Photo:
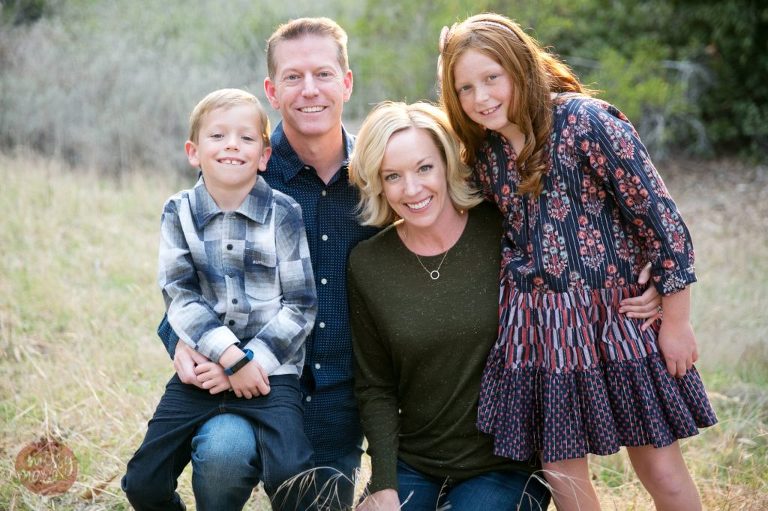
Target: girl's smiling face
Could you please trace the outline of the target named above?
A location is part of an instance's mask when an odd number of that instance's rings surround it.
[[[463,110],[472,121],[488,129],[499,132],[510,140],[516,128],[510,121],[508,117],[512,100],[513,83],[507,71],[494,59],[482,52],[472,49],[468,49],[457,58],[454,68],[454,87]]]

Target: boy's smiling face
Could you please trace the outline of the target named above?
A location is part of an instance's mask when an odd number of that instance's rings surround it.
[[[223,108],[217,108],[206,114],[201,123],[197,141],[186,141],[185,148],[189,161],[192,166],[201,168],[206,186],[215,199],[217,192],[230,193],[240,191],[249,191],[255,185],[259,171],[264,171],[271,152],[270,148],[265,148],[262,136],[262,128],[258,111],[255,105],[244,104]]]

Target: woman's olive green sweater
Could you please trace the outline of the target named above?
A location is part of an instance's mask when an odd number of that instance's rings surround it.
[[[487,355],[497,338],[501,219],[494,207],[483,204],[466,213],[469,217],[463,234],[445,257],[438,280],[432,280],[412,252],[407,249],[391,227],[358,245],[351,253],[348,276],[350,314],[356,367],[355,386],[372,466],[371,491],[397,487],[397,458],[428,476],[462,480],[490,471],[513,469],[532,471],[535,466],[516,462],[492,455],[492,438],[478,432],[475,425],[480,382]],[[443,254],[420,259],[430,271],[438,267]]]

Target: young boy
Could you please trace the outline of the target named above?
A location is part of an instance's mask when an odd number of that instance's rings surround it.
[[[162,214],[158,280],[165,300],[169,322],[181,339],[201,356],[195,369],[198,381],[192,386],[181,382],[177,374],[171,379],[150,423],[143,443],[128,464],[121,486],[136,510],[186,509],[175,489],[178,476],[190,459],[191,440],[199,427],[216,414],[233,413],[248,417],[261,447],[252,461],[275,508],[292,508],[290,490],[278,489],[284,481],[311,467],[312,448],[303,430],[299,378],[304,361],[304,342],[313,327],[316,311],[316,295],[313,274],[300,207],[288,196],[273,190],[257,174],[265,169],[271,152],[268,119],[255,96],[235,88],[211,92],[194,109],[190,118],[190,134],[185,149],[191,166],[201,168],[202,176],[193,189],[177,193],[167,201]],[[254,481],[235,481],[221,473],[222,484],[254,487]],[[236,443],[232,444],[233,455],[240,455]]]

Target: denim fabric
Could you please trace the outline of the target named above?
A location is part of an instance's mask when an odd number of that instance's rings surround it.
[[[437,509],[459,511],[542,511],[546,510],[550,499],[550,493],[544,484],[529,472],[521,471],[500,471],[490,472],[462,481],[454,481],[449,478],[444,479],[429,477],[398,460],[398,492],[403,511],[433,511]]]
[[[175,490],[178,476],[191,458],[193,443],[197,446],[206,441],[204,436],[192,442],[196,434],[211,435],[211,428],[200,427],[213,417],[225,413],[237,414],[247,418],[252,426],[245,436],[256,437],[253,444],[246,440],[234,442],[232,436],[213,433],[219,452],[229,444],[231,457],[247,448],[252,454],[240,456],[242,465],[251,465],[252,475],[242,477],[235,484],[241,487],[251,483],[250,490],[260,479],[264,484],[265,490],[272,498],[282,482],[311,467],[312,448],[303,431],[301,406],[298,379],[290,374],[270,377],[270,394],[252,399],[239,398],[228,392],[212,395],[207,391],[182,383],[175,374],[168,383],[164,394],[149,424],[145,439],[130,461],[121,485],[132,506],[138,510],[183,510],[184,506]],[[229,494],[233,500],[230,505],[223,502],[228,492],[216,492],[219,499],[213,507],[207,507],[203,496],[197,509],[240,509],[245,502],[240,491],[235,490]],[[285,505],[275,505],[274,509],[293,509],[297,506],[290,502],[291,495],[284,495],[281,490],[277,495]],[[213,469],[208,467],[201,476],[208,477]],[[200,466],[202,460],[196,452],[196,465]],[[226,487],[233,482],[228,478]]]
[[[250,497],[254,487],[258,484],[259,458],[257,447],[256,431],[250,420],[235,414],[227,413],[214,416],[206,421],[197,431],[192,440],[192,485],[198,510],[229,509],[241,509]]]
[[[320,509],[324,511],[341,511],[353,508],[354,498],[355,482],[357,478],[361,462],[362,448],[358,446],[347,454],[335,460],[316,466],[314,470],[314,489],[315,493],[310,501],[311,505],[308,509]]]

